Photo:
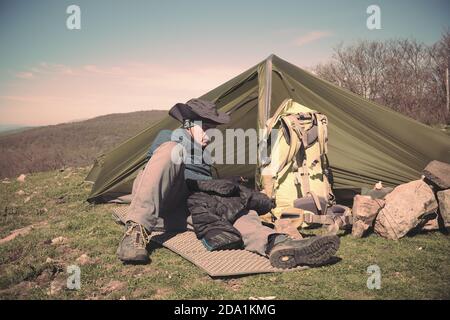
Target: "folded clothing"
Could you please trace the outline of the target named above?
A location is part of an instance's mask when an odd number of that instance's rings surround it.
[[[187,180],[188,189],[192,192],[187,201],[187,206],[192,218],[193,227],[198,239],[200,239],[208,250],[218,250],[242,247],[242,237],[238,230],[233,227],[234,222],[241,216],[247,214],[249,210],[254,210],[260,215],[268,212],[273,208],[273,204],[272,200],[262,193],[252,190],[238,183],[223,179],[218,179],[214,180],[205,180],[201,181]]]

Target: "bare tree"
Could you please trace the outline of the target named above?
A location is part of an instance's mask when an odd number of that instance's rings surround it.
[[[442,34],[442,39],[431,47],[413,40],[365,41],[360,41],[353,45],[345,46],[341,44],[334,49],[334,53],[330,62],[319,65],[314,69],[317,75],[340,86],[371,100],[390,107],[397,111],[428,124],[444,123],[448,118],[448,112],[446,105],[445,73],[449,65],[450,49],[450,33],[448,30]]]
[[[449,105],[448,88],[448,74],[450,66],[450,29],[447,29],[443,34],[442,39],[430,48],[430,55],[433,61],[433,79],[436,83],[435,92],[436,96],[439,100],[440,103],[445,103],[448,112]]]

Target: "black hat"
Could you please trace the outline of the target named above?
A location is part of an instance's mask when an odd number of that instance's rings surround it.
[[[227,124],[230,120],[230,116],[225,113],[217,111],[216,107],[214,103],[209,101],[198,99],[192,99],[185,103],[178,103],[172,107],[169,111],[169,115],[183,123],[185,119],[194,120],[192,121],[199,120],[209,123],[216,124]]]

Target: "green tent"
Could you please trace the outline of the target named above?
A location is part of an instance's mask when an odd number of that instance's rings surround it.
[[[319,111],[327,115],[329,120],[329,159],[334,175],[334,188],[346,190],[371,186],[381,179],[385,185],[393,186],[419,178],[422,170],[430,160],[450,161],[450,137],[444,133],[413,120],[390,109],[372,102],[323,80],[271,54],[270,57],[236,77],[200,97],[204,99],[214,101],[220,110],[231,113],[231,123],[218,129],[235,128],[259,128],[281,103],[285,98],[290,98],[308,107]],[[101,155],[96,161],[86,180],[94,183],[88,201],[95,202],[109,201],[130,193],[137,170],[145,165],[147,152],[153,140],[161,129],[176,129],[180,123],[168,116],[167,117],[126,141],[108,153]],[[217,165],[220,177],[236,175],[253,178],[255,174],[255,165]]]

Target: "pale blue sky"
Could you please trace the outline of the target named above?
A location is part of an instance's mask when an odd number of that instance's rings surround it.
[[[361,39],[413,38],[430,44],[438,40],[443,30],[450,25],[450,0],[417,0],[265,1],[213,1],[155,1],[147,0],[114,1],[46,0],[34,1],[14,0],[6,1],[0,0],[0,42],[1,46],[0,77],[0,123],[46,124],[93,116],[104,113],[154,108],[169,108],[172,100],[186,98],[191,94],[201,94],[228,79],[235,72],[243,71],[273,53],[299,66],[307,67],[328,59],[334,46],[341,42],[348,43]],[[184,92],[177,92],[172,98],[169,88],[150,89],[145,91],[144,81],[142,91],[134,91],[135,87],[128,90],[140,99],[112,98],[117,102],[108,109],[106,96],[117,91],[116,84],[102,88],[102,96],[95,96],[74,82],[69,86],[51,90],[52,80],[58,83],[66,81],[61,75],[79,74],[79,81],[86,82],[79,70],[101,73],[103,82],[116,81],[106,75],[117,75],[130,75],[133,69],[129,64],[141,64],[147,67],[148,73],[139,74],[144,77],[183,66],[185,74],[193,67],[228,71],[222,73],[224,78],[217,75]],[[54,91],[70,90],[72,86],[78,98],[90,95],[89,107],[76,109],[76,104],[67,105],[60,116],[32,121],[34,110],[48,104],[64,103],[63,97],[57,95]],[[366,8],[373,3],[381,7],[382,30],[369,31],[366,26]],[[81,30],[71,31],[66,28],[66,7],[75,3],[81,7]],[[37,95],[41,104],[33,104]],[[167,86],[173,82],[169,78]],[[55,110],[54,106],[46,111]]]

